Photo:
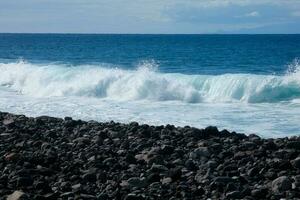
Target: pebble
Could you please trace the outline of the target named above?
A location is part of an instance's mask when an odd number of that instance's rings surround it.
[[[7,200],[23,200],[28,199],[27,195],[25,193],[21,191],[14,191],[13,193],[7,196]]]
[[[274,193],[278,193],[286,191],[291,189],[292,187],[292,183],[289,177],[285,176],[280,176],[282,177],[279,177],[272,182],[272,190]]]
[[[225,130],[220,131],[215,127],[211,126],[204,129],[199,129],[191,127],[176,127],[172,125],[160,126],[141,125],[137,123],[124,124],[115,122],[102,122],[74,120],[69,117],[62,119],[44,116],[32,118],[0,112],[0,181],[0,200],[8,199],[13,200],[29,199],[36,200],[53,200],[60,199],[74,200],[85,199],[89,200],[126,199],[241,199],[255,200],[260,199],[297,199],[300,195],[300,147],[300,137],[268,139],[261,138],[256,135],[246,135]]]

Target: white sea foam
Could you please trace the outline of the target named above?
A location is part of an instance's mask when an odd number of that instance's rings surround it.
[[[242,102],[255,103],[289,101],[300,98],[300,68],[298,64],[294,67],[294,71],[284,76],[266,75],[242,74],[227,74],[214,76],[202,75],[166,74],[160,73],[153,69],[153,64],[145,63],[135,70],[125,70],[114,68],[107,68],[99,66],[76,66],[76,67],[61,65],[35,65],[21,61],[16,63],[0,64],[0,85],[8,87],[20,93],[37,97],[68,96],[78,96],[104,98],[126,101],[133,100],[169,101],[179,101],[191,103],[212,102]]]
[[[202,75],[167,74],[158,72],[155,63],[141,63],[137,70],[125,70],[113,68],[107,68],[99,65],[87,66],[71,66],[52,64],[33,64],[21,61],[14,63],[0,63],[0,110],[32,116],[47,115],[60,117],[69,116],[86,120],[108,121],[112,120],[124,122],[137,121],[141,123],[157,124],[165,124],[169,123],[182,126],[188,125],[202,128],[209,125],[213,125],[231,130],[248,133],[256,133],[265,137],[280,137],[300,134],[300,80],[299,64],[294,64],[285,76],[244,74]]]

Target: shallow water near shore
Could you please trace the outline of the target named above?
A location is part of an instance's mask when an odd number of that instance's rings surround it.
[[[13,113],[33,116],[48,115],[58,117],[70,116],[74,118],[86,120],[130,122],[134,121],[156,125],[169,124],[202,128],[211,125],[224,129],[248,134],[254,133],[264,137],[280,137],[300,135],[300,67],[299,63],[300,49],[300,35],[294,35],[141,35],[59,35],[19,34],[0,34],[0,110]]]

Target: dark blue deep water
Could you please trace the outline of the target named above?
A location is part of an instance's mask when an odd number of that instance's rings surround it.
[[[300,35],[108,35],[78,34],[0,34],[0,59],[7,62],[14,60],[23,59],[30,62],[60,62],[74,65],[104,63],[115,65],[124,68],[134,68],[141,62],[147,61],[156,62],[159,66],[159,71],[164,72],[172,72],[188,74],[212,74],[235,73],[274,74],[280,74],[285,72],[288,66],[295,58],[300,57]]]

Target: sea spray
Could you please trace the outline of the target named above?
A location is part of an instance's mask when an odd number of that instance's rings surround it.
[[[141,62],[138,66],[136,70],[126,70],[118,68],[108,68],[101,65],[91,65],[71,66],[60,64],[34,64],[23,61],[18,62],[4,63],[0,63],[0,85],[11,89],[25,95],[40,97],[63,96],[77,96],[103,98],[125,101],[136,100],[165,101],[180,101],[189,103],[216,102],[241,102],[254,103],[277,102],[294,100],[300,98],[299,62],[295,61],[294,65],[290,66],[288,73],[282,76],[274,75],[238,74],[206,75],[190,75],[175,73],[159,73],[157,63],[153,62]]]

